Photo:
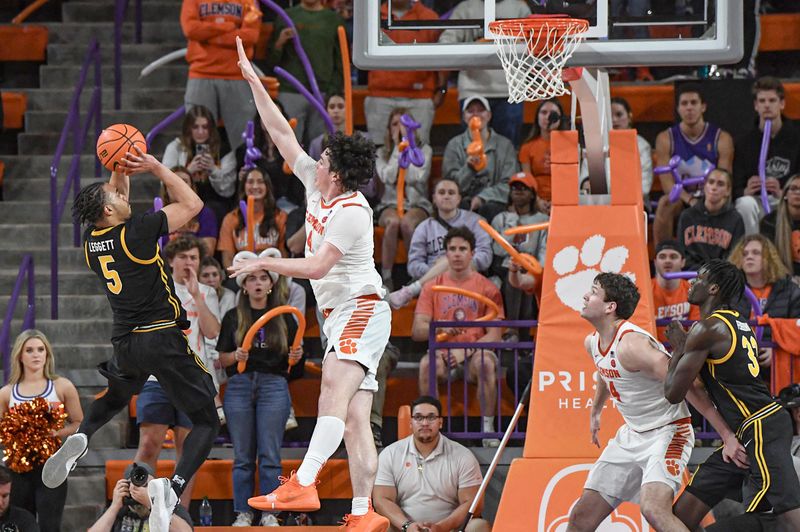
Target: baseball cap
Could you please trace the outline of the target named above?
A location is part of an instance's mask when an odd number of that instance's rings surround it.
[[[682,247],[678,241],[674,240],[663,240],[656,246],[655,253],[657,255],[663,250],[673,250],[679,253],[683,257],[685,256],[684,251]]]
[[[800,407],[800,384],[795,383],[783,388],[779,393],[777,398],[779,403],[786,408],[795,408]]]
[[[521,171],[521,172],[516,173],[509,178],[509,186],[515,183],[521,183],[526,186],[534,192],[538,190],[538,185],[536,180],[531,173]]]
[[[469,105],[474,101],[478,101],[482,103],[486,110],[491,111],[491,107],[487,99],[483,96],[473,95],[475,96],[470,96],[465,99],[462,108],[462,112],[466,110]]]
[[[250,251],[241,251],[236,254],[233,259],[232,264],[236,264],[237,261],[268,257],[280,258],[281,254],[279,250],[275,248],[267,248],[257,255]],[[278,281],[279,275],[277,272],[267,271],[274,285]],[[241,287],[247,275],[239,274],[236,278],[236,282],[239,287]]]

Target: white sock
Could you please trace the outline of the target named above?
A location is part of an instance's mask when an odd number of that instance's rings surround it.
[[[494,422],[495,418],[494,416],[483,416],[482,420],[483,428],[483,432],[495,432],[496,430],[494,426]]]
[[[328,459],[337,449],[343,438],[345,427],[345,421],[333,416],[323,416],[318,418],[307,452],[297,473],[298,482],[303,486],[308,486],[314,483],[320,470]]]
[[[412,292],[412,294],[416,297],[417,295],[418,297],[421,292],[422,286],[419,281],[415,281],[409,285],[408,286]]]
[[[386,268],[382,269],[382,279],[384,280],[391,279],[392,277],[392,268],[384,269]]]
[[[370,497],[355,497],[352,499],[351,514],[354,515],[364,515],[368,512],[369,508]]]

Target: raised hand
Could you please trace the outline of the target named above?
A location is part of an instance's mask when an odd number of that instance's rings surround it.
[[[247,57],[241,39],[238,35],[236,41],[237,50],[239,59],[238,64],[241,70],[243,78],[250,83],[255,83],[259,84],[261,83],[250,61]]]
[[[137,146],[132,146],[136,153],[128,151],[120,163],[117,169],[127,175],[132,175],[144,173],[155,173],[155,170],[163,164],[150,154],[145,153]]]

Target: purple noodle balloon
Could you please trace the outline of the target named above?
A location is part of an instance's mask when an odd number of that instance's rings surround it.
[[[749,286],[745,285],[745,296],[750,304],[756,319],[762,316],[763,312],[759,301]],[[694,271],[682,271],[680,272],[667,272],[661,275],[666,279],[694,279],[698,274]],[[757,340],[760,341],[763,335],[763,326],[758,325],[755,332]]]
[[[423,167],[425,159],[422,149],[416,146],[416,141],[415,132],[422,125],[415,121],[412,117],[407,114],[403,114],[400,119],[407,131],[407,136],[403,138],[408,141],[408,147],[400,154],[399,161],[399,166],[406,169],[412,164],[418,167]]]
[[[669,200],[672,204],[677,201],[682,190],[687,187],[698,185],[704,183],[707,177],[715,167],[712,163],[704,169],[702,175],[689,177],[685,179],[679,173],[678,168],[682,160],[680,156],[676,155],[671,158],[666,166],[657,167],[653,170],[655,174],[672,173],[675,183],[669,195]]]
[[[314,97],[319,103],[324,104],[324,100],[319,89],[311,64],[305,51],[302,46],[298,31],[293,22],[283,8],[271,0],[261,0],[261,2],[277,14],[283,20],[287,27],[293,29],[293,36],[292,40],[295,51],[300,59],[306,74],[313,93]]]
[[[287,80],[312,104],[322,117],[330,134],[334,133],[336,129],[323,104],[319,101],[291,74],[282,68],[280,67],[274,67],[274,72]]]
[[[157,196],[153,200],[153,207],[154,213],[163,209],[163,201],[161,197]],[[162,236],[159,240],[159,246],[161,247],[162,251],[168,240],[168,236]]]
[[[239,205],[239,206],[244,224],[246,230],[248,220],[247,219],[247,204],[246,200],[240,200]]]
[[[758,164],[758,169],[760,180],[760,197],[764,211],[768,214],[771,212],[766,187],[766,162],[771,136],[771,130],[772,120],[770,119],[765,120],[761,145]]]
[[[254,121],[248,121],[245,132],[243,132],[242,137],[245,141],[246,146],[243,169],[248,170],[255,168],[255,161],[261,159],[262,155],[261,150],[253,145],[254,141]]]

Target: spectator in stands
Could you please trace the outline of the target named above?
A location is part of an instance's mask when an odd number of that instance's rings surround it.
[[[686,262],[683,250],[678,242],[674,240],[663,240],[656,246],[654,263],[655,275],[651,280],[653,295],[653,301],[656,320],[668,319],[691,320],[700,320],[699,307],[689,304],[688,297],[689,281],[685,279],[666,279],[663,274],[683,271]],[[658,325],[657,330],[657,339],[662,342],[668,341],[665,334],[666,325]]]
[[[489,100],[485,107],[492,110],[490,126],[500,135],[510,140],[513,146],[519,146],[523,116],[523,105],[519,103],[508,103],[508,87],[503,70],[494,70],[477,68],[459,71],[457,83],[460,103],[464,109],[467,98],[479,95]],[[470,43],[484,39],[483,27],[466,29],[450,29],[443,31],[439,38],[439,43]],[[473,19],[484,19],[484,0],[462,0],[453,11],[448,20]],[[531,14],[528,4],[521,0],[505,0],[496,4],[496,15],[497,19],[516,18],[524,18]],[[439,86],[445,85],[448,72],[442,72],[439,78]],[[503,173],[504,177],[510,175],[513,170]]]
[[[728,260],[744,272],[747,284],[759,301],[762,312],[773,318],[800,318],[800,288],[791,278],[788,268],[784,265],[774,244],[763,235],[756,233],[743,237],[732,250]],[[749,300],[742,297],[735,308],[742,316],[752,320],[756,317]],[[772,357],[772,349],[761,347],[759,358],[762,365],[768,365]],[[767,343],[773,339],[770,326],[765,326],[762,340]]]
[[[538,260],[541,264],[545,264],[547,231],[539,231],[510,236],[503,235],[505,230],[517,226],[543,223],[549,221],[549,216],[537,210],[537,181],[530,173],[520,172],[509,178],[510,191],[507,210],[498,214],[492,221],[492,225],[518,252],[530,254]],[[508,252],[496,242],[492,242],[493,257],[491,273],[497,276],[502,282],[501,288],[508,320],[535,319],[538,313],[533,290],[526,292],[509,283],[509,265],[511,261]],[[530,340],[530,328],[520,328],[519,333],[523,340]],[[517,335],[513,331],[506,337],[512,339]]]
[[[188,110],[183,121],[181,135],[167,145],[162,161],[167,168],[182,166],[187,168],[195,185],[199,197],[204,201],[204,205],[212,210],[219,222],[232,206],[232,198],[236,189],[236,178],[235,155],[231,152],[224,155],[221,152],[221,141],[213,114],[207,107],[196,106]]]
[[[758,115],[758,123],[746,134],[737,140],[735,149],[733,194],[736,199],[735,205],[737,210],[743,217],[746,234],[759,233],[759,221],[766,214],[762,206],[761,193],[761,180],[759,174],[759,160],[765,124],[767,120],[771,121],[771,133],[765,167],[765,186],[769,196],[768,201],[773,210],[778,205],[781,195],[781,190],[790,176],[800,171],[800,133],[790,120],[785,120],[782,114],[785,107],[785,90],[779,79],[772,77],[762,77],[755,81],[752,89],[755,110]]]
[[[227,312],[235,306],[236,300],[236,293],[228,288],[223,286],[222,282],[226,277],[219,262],[213,256],[205,256],[200,263],[200,268],[199,279],[201,283],[214,289],[217,295],[219,307],[220,316],[224,316]]]
[[[678,169],[682,176],[699,176],[711,164],[728,172],[732,170],[733,155],[734,151],[732,137],[717,126],[705,121],[706,102],[700,86],[695,84],[683,84],[677,90],[677,111],[680,119],[678,123],[659,133],[656,138],[655,157],[657,166],[665,166],[674,155],[680,156],[683,161]],[[662,173],[659,177],[664,195],[660,198],[656,211],[653,229],[655,243],[674,238],[673,233],[675,221],[685,208],[696,204],[700,199],[702,187],[694,191],[682,189],[679,201],[672,203],[668,199],[674,184],[674,179],[671,173]],[[687,249],[687,260],[691,260]]]
[[[282,314],[268,321],[258,332],[250,349],[245,351],[242,346],[245,335],[255,321],[267,312],[288,302],[288,284],[286,278],[274,272],[262,270],[250,274],[237,276],[236,282],[243,290],[237,306],[225,315],[217,345],[222,365],[227,368],[228,378],[224,402],[229,431],[234,448],[233,480],[235,521],[232,526],[239,527],[252,526],[253,512],[246,502],[253,496],[257,459],[260,493],[269,493],[278,487],[281,470],[281,457],[280,453],[284,430],[289,414],[291,402],[287,380],[289,372],[302,374],[302,348],[292,349],[291,345],[297,330],[297,323],[288,315]],[[264,512],[261,517],[260,526],[278,526],[276,515]],[[271,248],[263,251],[262,256],[280,257],[278,250]],[[244,370],[239,374],[237,365],[245,363]]]
[[[15,530],[21,532],[39,532],[40,529],[33,515],[26,510],[10,503],[12,487],[12,476],[10,471],[7,467],[0,465],[0,529],[9,530]]]
[[[774,242],[784,264],[794,276],[800,276],[800,246],[796,243],[800,242],[800,174],[795,174],[788,179],[782,190],[781,200],[776,210],[774,210],[762,220],[760,225],[761,233]]]
[[[432,155],[432,148],[423,142],[418,134],[415,139],[424,154],[424,165],[420,167],[410,164],[405,172],[404,200],[403,205],[404,211],[402,219],[397,209],[397,184],[400,168],[399,163],[400,157],[399,144],[407,135],[406,127],[401,123],[401,117],[410,111],[402,107],[391,110],[383,144],[376,161],[376,170],[384,188],[383,196],[376,210],[379,225],[385,229],[383,236],[381,255],[382,259],[381,270],[384,285],[392,289],[392,269],[397,248],[398,237],[401,233],[405,243],[410,244],[414,231],[419,224],[433,212],[433,206],[428,199],[428,192]]]
[[[649,194],[652,188],[653,176],[653,163],[651,146],[645,138],[637,134],[637,145],[640,157],[642,180],[642,190],[646,209],[650,211],[649,200]],[[625,130],[634,128],[633,115],[629,102],[623,98],[614,96],[611,100],[611,107],[612,125],[613,129]],[[584,157],[582,161],[581,172],[581,178],[588,177],[588,160]],[[591,193],[588,180],[582,179],[581,184],[583,190],[584,182],[587,189],[587,193]]]
[[[689,208],[681,213],[678,226],[679,242],[684,251],[687,269],[697,271],[703,263],[715,258],[725,258],[733,247],[744,234],[744,224],[741,217],[731,204],[731,177],[728,171],[719,168],[712,171],[708,176],[703,187],[704,195]]]
[[[204,244],[205,254],[212,254],[216,248],[217,239],[219,230],[216,216],[212,210],[204,205],[199,214],[192,220],[180,228],[170,234],[170,239],[185,234],[196,237]],[[171,167],[171,171],[186,182],[197,194],[198,191],[196,185],[192,180],[189,170],[182,166]],[[172,202],[167,189],[162,182],[160,193],[164,206],[168,205]]]
[[[368,95],[364,101],[364,107],[367,129],[372,140],[378,146],[384,143],[387,126],[391,121],[393,110],[397,108],[405,108],[421,124],[417,132],[423,144],[430,143],[430,133],[436,108],[440,106],[447,91],[446,76],[441,84],[435,71],[392,71],[370,70],[368,76]],[[408,0],[391,0],[392,21],[438,20],[438,14],[419,2]],[[436,43],[441,31],[432,29],[420,30],[383,30],[383,34],[393,42],[400,44],[411,43]],[[388,5],[385,1],[381,7],[381,19],[385,21],[388,17]]]
[[[415,230],[408,249],[407,271],[415,281],[389,294],[390,305],[395,309],[401,308],[409,304],[411,300],[419,295],[423,286],[437,276],[447,270],[447,263],[443,241],[447,232],[454,227],[462,226],[470,229],[475,236],[476,242],[473,254],[473,266],[476,271],[486,272],[490,266],[492,258],[491,239],[478,223],[482,218],[475,213],[458,208],[461,198],[458,185],[454,180],[444,178],[438,181],[435,186],[433,198],[435,209],[431,217],[423,221]]]
[[[272,189],[272,181],[261,168],[256,167],[250,170],[240,185],[239,197],[246,201],[251,195],[254,199],[254,226],[253,230],[256,253],[268,248],[277,248],[285,255],[285,231],[287,216],[285,212],[277,208]],[[241,210],[238,206],[225,216],[222,223],[217,248],[221,253],[223,267],[227,269],[231,265],[234,254],[239,251],[252,249],[248,240],[248,232]]]
[[[209,9],[213,5],[201,0],[183,0],[181,12],[181,26],[188,43],[186,59],[189,64],[189,76],[186,89],[185,104],[189,113],[194,106],[203,106],[212,112],[211,124],[216,125],[216,118],[224,121],[230,147],[234,150],[242,143],[241,135],[249,119],[255,112],[255,105],[247,82],[242,79],[238,64],[238,56],[235,45],[236,35],[241,38],[248,56],[252,58],[254,47],[260,34],[262,14],[258,7],[259,3],[252,0],[231,0],[225,3],[225,9]],[[164,165],[169,167],[186,162],[168,164],[165,160]]]
[[[264,128],[260,118],[257,113],[253,118],[254,125],[253,146],[260,151],[261,157],[254,161],[255,165],[262,169],[266,175],[275,177],[273,184],[273,194],[276,199],[277,206],[288,214],[292,213],[295,208],[305,206],[305,192],[301,183],[294,178],[290,170],[285,167],[284,160],[269,134]],[[245,169],[245,162],[246,144],[241,144],[236,151],[236,166],[239,170],[237,176],[238,181],[237,188],[244,179],[249,169]],[[275,100],[276,105],[284,116],[286,116],[281,103]]]
[[[443,177],[454,180],[459,184],[462,194],[462,208],[477,212],[485,218],[491,220],[496,214],[505,209],[508,193],[508,177],[519,170],[516,154],[511,141],[488,126],[492,115],[489,102],[484,96],[470,96],[464,100],[462,108],[463,119],[467,123],[474,117],[479,118],[481,123],[480,135],[486,163],[477,155],[470,155],[467,150],[473,142],[472,134],[469,129],[451,139],[446,145],[442,166]]]
[[[87,531],[92,532],[141,531],[146,529],[151,506],[146,484],[140,487],[132,483],[130,478],[132,474],[134,465],[144,468],[148,474],[148,484],[154,477],[154,469],[146,463],[132,463],[126,469],[122,478],[117,481],[113,492],[111,504],[95,523]],[[173,513],[169,525],[169,532],[187,532],[193,530],[191,518],[187,509],[178,504]]]
[[[299,4],[285,10],[293,22],[303,46],[307,53],[318,85],[323,97],[328,94],[342,93],[342,63],[337,28],[344,25],[343,19],[334,11],[326,7],[322,0],[301,0]],[[325,126],[322,118],[314,106],[289,84],[283,84],[278,98],[289,117],[296,118],[298,122],[295,131],[298,141],[302,144],[308,146],[310,141],[325,132]],[[275,21],[274,28],[269,45],[269,63],[274,66],[279,66],[289,72],[305,86],[310,87],[305,69],[290,40],[294,38],[294,30],[286,25],[279,16]]]
[[[344,132],[346,121],[346,103],[343,94],[339,93],[334,93],[327,96],[326,109],[331,120],[337,132]],[[314,160],[318,160],[327,145],[331,133],[325,131],[310,142],[308,153]]]
[[[8,383],[0,389],[0,417],[5,417],[12,409],[25,402],[43,398],[54,408],[63,407],[68,416],[65,426],[53,434],[59,443],[75,432],[83,419],[83,414],[77,390],[69,380],[56,374],[53,349],[46,336],[38,330],[30,329],[20,333],[15,340],[11,353],[11,369]],[[44,532],[60,532],[61,521],[67,494],[67,482],[54,489],[44,486],[41,479],[42,463],[27,471],[10,471],[10,477],[4,480],[8,470],[2,470],[5,475],[0,475],[0,510],[3,515],[8,507],[8,491],[12,478],[11,504],[19,515],[18,508],[35,515],[40,529]],[[11,461],[12,468],[17,462]]]
[[[544,211],[548,213],[551,197],[550,148],[550,132],[563,128],[563,110],[559,101],[555,97],[540,102],[537,108],[534,122],[528,135],[521,147],[519,153],[519,160],[523,172],[528,172],[535,177],[539,188],[537,193]]]
[[[471,268],[475,244],[475,235],[467,227],[455,227],[448,231],[443,241],[446,251],[447,269],[423,288],[416,306],[412,328],[412,339],[416,341],[427,341],[431,321],[472,321],[486,314],[489,307],[484,303],[457,294],[433,292],[432,287],[438,285],[461,288],[483,295],[496,303],[500,310],[496,319],[504,320],[503,303],[499,289],[488,279]],[[438,379],[444,379],[452,369],[463,373],[469,382],[479,384],[479,394],[484,432],[493,432],[497,429],[494,425],[497,397],[497,357],[491,349],[472,348],[442,349],[436,351],[436,374]],[[447,333],[449,342],[496,342],[501,340],[500,328],[476,328],[452,328],[436,331]],[[429,358],[426,354],[420,361],[419,385],[421,394],[429,393]],[[483,440],[484,446],[497,446],[498,439],[488,438]]]
[[[165,248],[164,253],[171,271],[176,294],[186,312],[186,318],[190,323],[186,337],[188,346],[196,357],[208,368],[213,368],[213,361],[205,343],[216,338],[220,331],[220,318],[217,294],[214,289],[199,282],[198,274],[200,262],[205,256],[203,245],[197,238],[184,236],[171,241]],[[173,431],[177,457],[182,455],[184,442],[192,427],[192,423],[187,415],[173,406],[156,378],[151,376],[138,394],[136,402],[137,420],[139,427],[139,444],[134,461],[149,464],[154,470],[169,429]],[[194,480],[190,480],[181,497],[181,504],[188,509]],[[218,394],[215,400],[220,423],[225,422],[221,399]],[[215,386],[219,391],[219,383],[212,371]]]
[[[411,435],[392,444],[379,455],[378,470],[372,497],[377,512],[389,519],[394,530],[406,532],[443,531],[459,530],[482,481],[479,463],[471,451],[460,444],[447,438],[440,433],[442,426],[442,407],[439,399],[423,394],[411,404]],[[472,518],[465,532],[487,532],[492,529],[487,520]]]

